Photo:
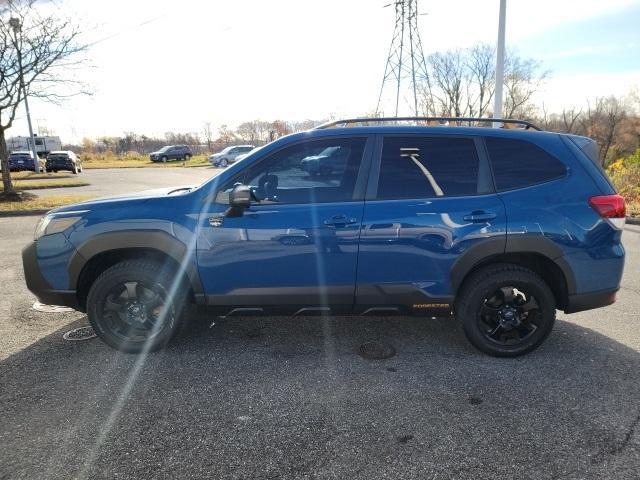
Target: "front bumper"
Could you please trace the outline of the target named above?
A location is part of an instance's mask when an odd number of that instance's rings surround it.
[[[37,259],[37,242],[34,241],[22,250],[22,255],[24,272],[27,288],[37,297],[39,301],[46,304],[67,306],[75,309],[79,309],[76,292],[75,290],[55,290],[50,286],[41,274]]]

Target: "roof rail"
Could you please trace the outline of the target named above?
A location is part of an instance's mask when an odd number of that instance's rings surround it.
[[[344,125],[362,123],[382,123],[404,121],[436,121],[443,122],[447,121],[464,122],[474,122],[497,123],[521,125],[526,130],[533,129],[541,132],[541,129],[528,121],[512,119],[479,118],[471,117],[373,117],[369,118],[355,118],[338,120],[325,123],[314,128],[319,129],[324,129],[334,127],[340,125]]]

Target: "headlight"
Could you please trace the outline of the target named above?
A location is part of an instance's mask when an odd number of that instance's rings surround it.
[[[57,217],[53,214],[48,214],[41,218],[36,227],[34,234],[34,241],[44,236],[62,232],[73,225],[81,219],[81,216],[67,216]],[[72,212],[76,214],[81,212]]]

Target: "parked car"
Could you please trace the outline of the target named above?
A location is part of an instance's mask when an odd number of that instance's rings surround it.
[[[35,163],[33,155],[30,151],[14,151],[9,156],[9,167],[10,171],[35,171]],[[38,164],[42,170],[43,165],[42,161],[38,157]]]
[[[334,123],[278,139],[198,187],[175,188],[122,198],[95,200],[53,209],[38,222],[34,241],[22,251],[27,287],[44,303],[66,305],[85,312],[97,335],[110,346],[128,352],[146,352],[163,347],[181,327],[183,307],[190,301],[208,308],[212,315],[415,315],[425,317],[457,317],[472,345],[493,356],[517,356],[537,348],[552,331],[557,309],[570,313],[607,306],[615,301],[626,255],[620,239],[625,220],[625,204],[598,165],[595,141],[575,135],[536,131],[527,122],[509,121],[526,128],[441,127],[386,125],[383,119],[368,119],[381,125],[344,128]],[[347,152],[342,172],[327,179],[315,179],[301,170],[299,161],[338,148]]]
[[[227,167],[228,165],[237,161],[237,157],[244,154],[247,154],[256,147],[252,145],[239,145],[237,146],[233,146],[227,147],[220,152],[213,154],[209,156],[209,160],[214,167]]]
[[[166,162],[170,160],[190,160],[193,155],[191,150],[189,146],[185,145],[173,145],[171,146],[166,146],[157,151],[150,154],[150,160],[153,162]]]
[[[325,149],[317,155],[305,157],[301,162],[301,169],[312,175],[319,175],[326,176],[335,173],[341,173],[345,170],[350,153],[348,147],[333,146]]]
[[[238,155],[235,159],[235,162],[239,162],[240,161],[259,150],[260,150],[261,147],[256,147],[249,151],[249,152]]]
[[[56,173],[61,170],[67,170],[77,174],[82,171],[82,163],[79,157],[73,151],[55,151],[47,155],[45,166],[45,172],[52,172]]]

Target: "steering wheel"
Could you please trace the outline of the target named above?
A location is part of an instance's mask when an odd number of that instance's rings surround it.
[[[256,193],[264,199],[271,200],[276,200],[277,196],[278,182],[278,176],[271,174],[266,174],[260,178],[258,184],[258,188]]]

